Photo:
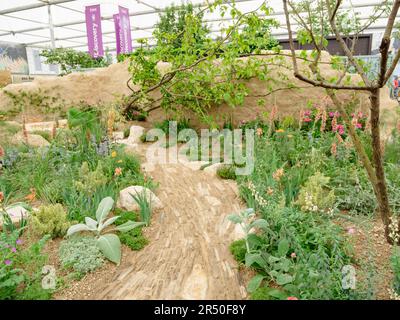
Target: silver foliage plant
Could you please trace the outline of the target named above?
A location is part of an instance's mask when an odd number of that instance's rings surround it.
[[[110,197],[105,197],[100,203],[96,212],[96,220],[89,217],[85,217],[85,223],[76,224],[70,227],[67,232],[67,237],[79,232],[90,232],[94,234],[97,244],[99,248],[106,258],[119,265],[121,258],[121,243],[119,237],[113,233],[114,231],[126,232],[145,224],[142,222],[127,221],[127,222],[118,226],[111,227],[114,222],[120,217],[116,216],[106,219],[113,207],[115,201]]]

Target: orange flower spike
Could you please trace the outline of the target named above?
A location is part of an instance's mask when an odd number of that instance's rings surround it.
[[[36,198],[36,190],[33,188],[31,188],[30,191],[31,193],[26,196],[25,199],[30,202],[33,202]]]
[[[122,173],[122,169],[119,167],[118,166],[115,170],[114,174],[116,175],[114,176],[120,176]]]
[[[336,143],[332,143],[331,148],[331,154],[336,157],[337,153],[337,145]]]
[[[325,107],[322,112],[322,116],[321,118],[322,120],[320,130],[322,132],[324,132],[326,127],[327,117],[327,113]]]

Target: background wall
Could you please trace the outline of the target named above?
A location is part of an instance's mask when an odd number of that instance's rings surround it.
[[[26,49],[24,45],[7,42],[0,42],[0,70],[7,70],[13,73],[24,74],[28,74],[29,70],[27,59]]]

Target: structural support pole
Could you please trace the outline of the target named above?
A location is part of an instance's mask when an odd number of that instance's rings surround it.
[[[51,6],[50,4],[47,5],[48,13],[48,17],[49,29],[50,33],[51,45],[52,49],[55,49],[55,41],[54,26],[52,17]]]

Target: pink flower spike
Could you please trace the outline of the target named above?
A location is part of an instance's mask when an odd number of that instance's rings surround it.
[[[289,300],[298,300],[298,298],[293,296],[290,296],[286,299]]]
[[[18,252],[16,251],[18,250],[14,247],[10,250],[14,253]]]
[[[24,242],[20,239],[17,239],[16,242],[17,245],[20,245]]]
[[[357,123],[356,126],[356,128],[361,129],[362,129],[362,124],[361,123]]]
[[[305,122],[309,122],[313,121],[309,118],[307,117],[302,120]]]
[[[11,265],[12,261],[8,259],[4,261],[5,265]]]
[[[329,112],[329,117],[333,118],[335,115],[335,113],[333,112]]]
[[[290,256],[292,257],[290,258],[296,258],[297,256],[295,252],[292,252]]]
[[[311,111],[310,110],[306,110],[305,112],[304,110],[304,115],[306,116],[310,116],[311,115]]]

